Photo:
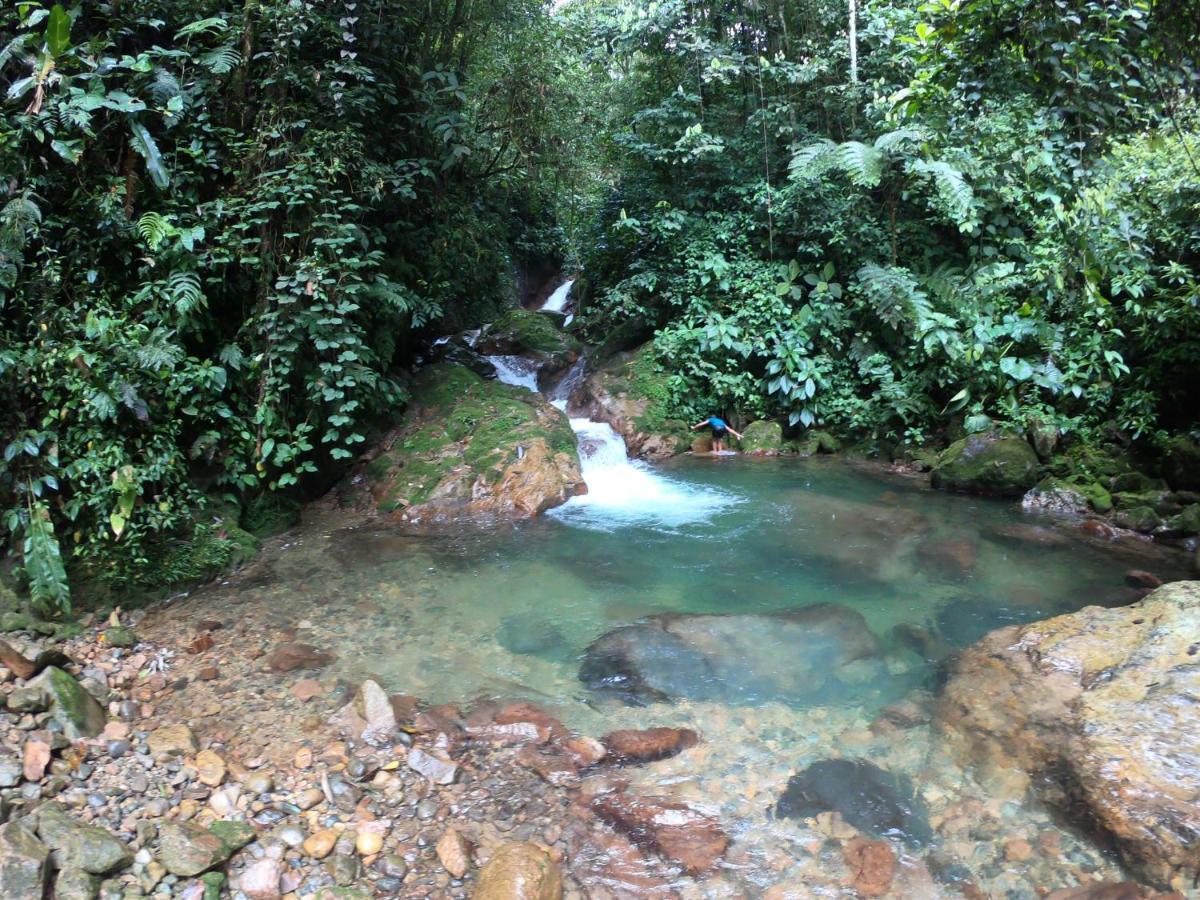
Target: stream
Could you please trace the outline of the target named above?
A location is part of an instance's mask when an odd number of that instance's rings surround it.
[[[681,875],[685,896],[759,896],[769,885],[799,884],[798,897],[852,897],[827,871],[825,842],[838,825],[781,818],[774,807],[790,776],[817,760],[861,757],[913,780],[935,834],[932,846],[902,856],[897,897],[956,897],[955,871],[979,885],[989,897],[1036,898],[1040,889],[1076,884],[1079,871],[1120,879],[1116,858],[1020,792],[962,769],[946,752],[929,720],[940,677],[939,655],[966,647],[996,627],[1043,618],[1092,604],[1117,605],[1136,599],[1122,579],[1127,568],[1153,569],[1165,580],[1183,574],[1151,544],[1120,550],[1023,514],[1016,504],[932,492],[918,481],[872,465],[831,458],[771,459],[681,457],[656,467],[628,459],[622,438],[606,424],[572,417],[588,492],[538,519],[504,527],[460,527],[432,532],[401,528],[309,526],[274,542],[251,578],[234,578],[200,592],[207,614],[229,613],[265,632],[300,621],[306,639],[336,652],[335,673],[351,685],[369,675],[391,690],[441,703],[508,697],[530,698],[585,734],[662,725],[691,727],[702,735],[702,744],[669,760],[621,771],[635,789],[692,803],[722,820],[735,842],[720,872],[702,888]],[[708,655],[699,661],[662,644],[663,621],[696,628]],[[537,375],[521,357],[491,357],[501,380],[536,391]],[[644,686],[608,670],[613,642],[639,667]],[[899,703],[916,712],[903,728],[880,726],[880,712]],[[1054,844],[1057,854],[1013,854],[1013,841]]]

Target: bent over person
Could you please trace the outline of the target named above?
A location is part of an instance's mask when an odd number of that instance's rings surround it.
[[[717,416],[711,414],[708,418],[692,426],[690,430],[694,431],[706,426],[712,429],[713,452],[718,453],[725,452],[724,442],[727,434],[732,434],[741,441],[742,435],[730,427],[724,420]]]

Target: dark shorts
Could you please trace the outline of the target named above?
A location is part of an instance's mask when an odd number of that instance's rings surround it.
[[[712,428],[712,440],[715,442],[725,440],[728,434],[727,429],[723,429]]]

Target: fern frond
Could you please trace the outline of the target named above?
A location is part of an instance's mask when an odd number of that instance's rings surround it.
[[[932,178],[935,183],[938,209],[962,228],[968,228],[975,223],[975,197],[972,189],[961,172],[953,166],[943,161],[914,160],[909,165],[910,172]]]
[[[163,241],[167,237],[174,231],[174,227],[168,218],[154,211],[146,213],[139,218],[137,226],[139,233],[151,251],[155,251],[159,248]]]
[[[136,357],[139,367],[144,369],[155,370],[168,369],[174,367],[185,355],[183,349],[173,341],[174,333],[169,330],[161,328],[155,328],[149,335],[143,344],[137,348]]]
[[[214,74],[225,74],[237,67],[241,60],[239,52],[232,45],[224,45],[199,55],[199,62],[207,68]]]
[[[802,147],[795,152],[789,164],[790,175],[793,179],[800,180],[815,178],[825,173],[832,165],[834,152],[838,146],[834,141],[823,139],[814,143]]]
[[[169,299],[179,316],[186,317],[204,305],[206,301],[198,274],[194,272],[173,272],[167,280],[166,291]]]
[[[198,34],[215,33],[222,33],[228,29],[228,22],[223,18],[214,16],[202,19],[188,24],[180,28],[177,33],[177,37],[190,37]]]
[[[835,154],[835,165],[849,177],[856,186],[872,188],[878,185],[882,177],[887,155],[883,151],[856,141],[849,141],[838,145]]]
[[[902,128],[879,135],[872,145],[877,149],[883,151],[892,150],[909,143],[919,143],[927,137],[923,130],[915,128]]]
[[[41,210],[28,194],[21,194],[8,201],[0,210],[0,247],[16,252],[23,250],[30,235],[42,221]]]
[[[179,96],[182,92],[182,87],[177,77],[167,69],[157,68],[154,73],[154,77],[149,89],[150,97],[160,106],[164,106],[174,97]]]

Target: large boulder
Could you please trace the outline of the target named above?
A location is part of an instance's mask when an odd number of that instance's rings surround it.
[[[27,829],[15,821],[0,826],[0,900],[28,900],[42,897],[47,874],[49,850]]]
[[[14,703],[13,696],[9,697],[9,707],[15,709],[36,699],[36,708],[49,709],[53,719],[61,725],[63,733],[68,740],[74,741],[97,736],[105,727],[107,719],[104,709],[69,673],[55,666],[49,666],[39,675],[13,695],[19,699],[20,703]]]
[[[629,452],[632,456],[649,459],[664,459],[685,451],[691,447],[692,436],[685,422],[672,417],[669,405],[668,374],[659,368],[652,342],[631,352],[618,354],[588,375],[571,399],[572,408],[582,408],[590,419],[607,423],[624,438]]]
[[[953,443],[940,457],[931,474],[932,486],[943,490],[992,496],[1019,497],[1036,483],[1039,461],[1032,447],[1024,439],[993,434],[975,434]]]
[[[53,851],[56,866],[98,875],[124,868],[133,861],[133,854],[123,842],[103,827],[77,821],[59,803],[48,803],[37,810],[37,832],[43,843]]]
[[[462,367],[439,364],[425,368],[414,382],[412,402],[401,425],[386,438],[374,459],[351,476],[342,493],[350,500],[408,519],[445,519],[460,514],[500,518],[529,518],[586,490],[580,471],[575,436],[565,415],[537,393],[483,378]]]
[[[1200,758],[1196,737],[1196,699],[1200,694],[1200,582],[1178,582],[1161,587],[1135,605],[1112,609],[1092,607],[1044,621],[996,630],[962,654],[954,665],[938,708],[938,722],[964,761],[997,768],[1017,767],[1028,773],[1045,798],[1113,841],[1129,865],[1152,881],[1165,887],[1182,877],[1189,885],[1200,875],[1200,859],[1194,851],[1200,839]]]
[[[532,310],[516,308],[508,311],[495,321],[484,328],[475,344],[477,350],[488,355],[518,355],[528,353],[564,358],[571,362],[578,355],[582,348],[577,339],[560,329],[559,324],[554,315]]]
[[[837,700],[861,694],[881,682],[880,643],[859,613],[837,604],[820,604],[774,614],[721,615],[661,615],[607,632],[587,649],[579,677],[591,689],[637,704],[683,698],[749,704],[777,701],[798,703]]]
[[[769,421],[755,421],[747,425],[742,431],[743,437],[739,443],[742,452],[753,455],[771,456],[780,454],[783,446],[782,426],[777,422]]]

